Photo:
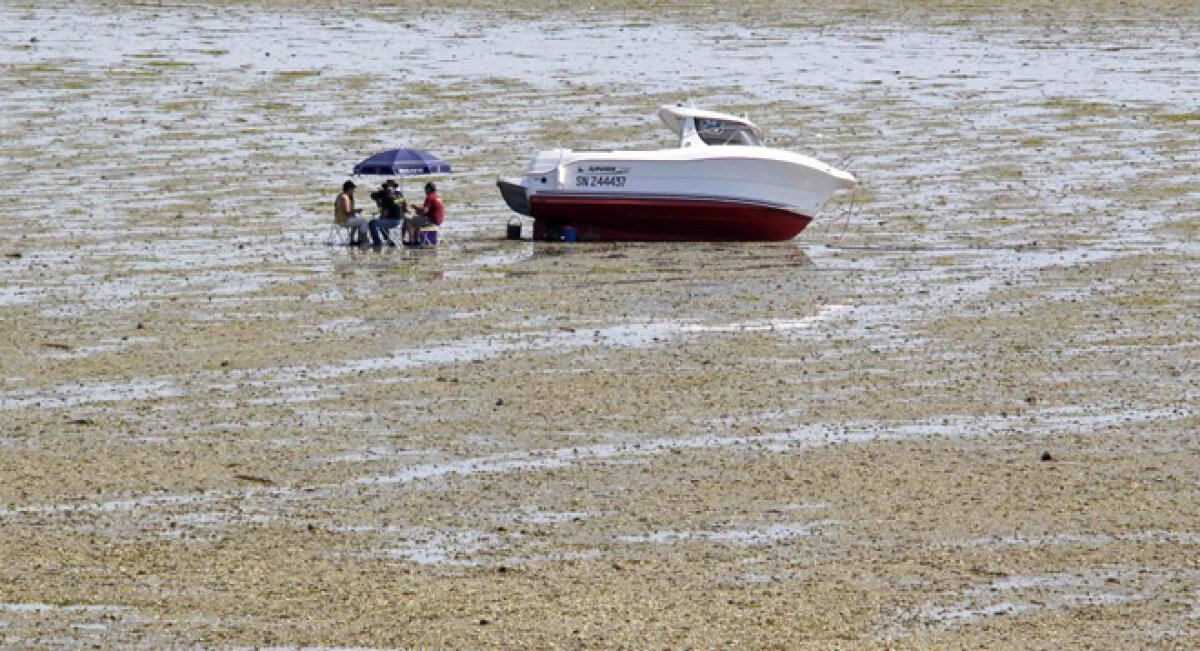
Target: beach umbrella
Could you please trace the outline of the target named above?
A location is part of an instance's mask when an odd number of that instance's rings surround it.
[[[417,176],[422,175],[451,173],[451,164],[435,156],[420,150],[402,148],[390,150],[378,153],[357,164],[352,171],[354,175]]]

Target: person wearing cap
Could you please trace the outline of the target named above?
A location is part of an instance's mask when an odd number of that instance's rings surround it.
[[[379,191],[372,194],[380,209],[380,217],[369,222],[368,228],[372,245],[377,247],[382,246],[385,241],[392,246],[397,245],[390,232],[401,224],[404,220],[408,207],[396,181],[388,178],[382,185]]]
[[[363,211],[355,206],[354,191],[357,185],[348,180],[342,185],[342,191],[335,200],[334,221],[338,226],[350,229],[350,245],[365,244],[368,234],[368,221],[359,214]]]
[[[421,229],[432,226],[440,228],[444,220],[444,205],[437,191],[436,185],[432,182],[427,182],[424,187],[426,197],[423,206],[413,208],[416,215],[409,223],[409,242],[419,242],[419,233]]]

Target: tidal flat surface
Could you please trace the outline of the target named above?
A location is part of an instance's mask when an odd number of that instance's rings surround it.
[[[802,10],[778,3],[657,9],[644,3],[414,5],[347,8],[282,1],[199,4],[0,1],[0,17],[0,461],[0,646],[702,647],[1190,647],[1200,630],[1200,102],[1199,11],[1185,3],[1038,2],[1015,10],[965,3],[819,3]],[[765,244],[555,244],[503,239],[509,214],[494,187],[497,176],[517,176],[537,148],[671,146],[653,111],[663,102],[686,102],[750,115],[779,145],[852,170],[864,183],[855,198],[841,197],[793,242]],[[355,161],[397,145],[431,150],[457,166],[441,183],[450,216],[438,251],[360,251],[324,244],[333,197]]]

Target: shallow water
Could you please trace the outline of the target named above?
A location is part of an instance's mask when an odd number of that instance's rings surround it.
[[[285,539],[343,586],[396,571],[429,590],[518,565],[573,597],[584,566],[591,582],[638,576],[613,598],[724,595],[710,616],[777,606],[757,586],[837,586],[836,613],[853,585],[869,624],[823,638],[872,646],[932,629],[983,635],[997,620],[1106,607],[1154,632],[1133,645],[1196,631],[1195,617],[1159,600],[1170,583],[1196,587],[1184,559],[1197,537],[1190,441],[1198,419],[1199,123],[1190,89],[1200,86],[1192,39],[1197,19],[1042,22],[1001,15],[910,22],[807,12],[769,26],[744,17],[714,24],[621,11],[529,16],[452,10],[435,16],[376,6],[346,18],[299,7],[182,7],[0,3],[0,197],[12,215],[1,222],[0,507],[9,557],[0,627],[16,645],[86,640],[119,645],[151,617],[204,631],[241,630],[228,644],[312,643],[294,636],[261,637],[277,623],[273,592],[292,579],[264,570],[268,589],[225,590],[204,571],[143,562],[155,576],[129,579],[125,552],[241,575],[260,558],[293,561],[274,541]],[[509,216],[493,185],[541,148],[669,145],[652,112],[662,102],[690,102],[750,114],[777,144],[846,166],[865,182],[852,204],[844,197],[791,243],[555,245],[502,239]],[[323,245],[332,195],[357,159],[394,145],[426,148],[455,162],[457,172],[440,180],[451,213],[438,251],[355,251]],[[1008,477],[1044,448],[1078,458],[1041,465],[1059,481],[1051,501]],[[1010,570],[1000,579],[933,555],[947,546]],[[886,480],[890,464],[849,458],[917,449],[912,466]],[[471,646],[479,637],[422,637],[425,625],[403,629],[432,645]],[[1087,510],[1088,505],[1145,490],[1140,505]],[[992,462],[972,475],[944,467],[955,456]],[[234,596],[271,603],[244,617],[228,607]],[[80,573],[48,584],[41,569],[52,562]],[[329,640],[383,642],[332,626]],[[715,645],[714,639],[662,638],[663,646]],[[974,476],[993,482],[973,495],[956,493]],[[993,494],[1011,494],[1012,503],[974,508]],[[156,629],[164,645],[197,638]],[[1106,574],[1115,556],[1137,560]]]

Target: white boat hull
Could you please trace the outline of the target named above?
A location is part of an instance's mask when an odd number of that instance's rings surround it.
[[[582,240],[787,240],[802,231],[838,190],[856,187],[856,180],[849,174],[801,154],[759,146],[706,146],[695,138],[695,130],[688,130],[680,148],[648,151],[546,150],[535,155],[525,176],[517,183],[500,183],[503,196],[512,209],[535,218],[535,237],[549,236],[564,228],[574,229]]]

